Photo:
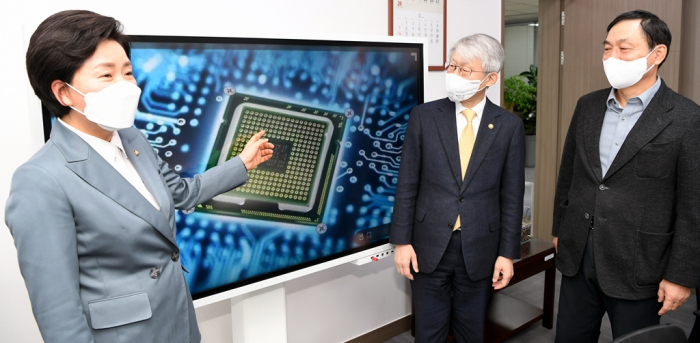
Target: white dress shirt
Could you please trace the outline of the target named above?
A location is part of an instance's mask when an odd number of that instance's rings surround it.
[[[465,116],[460,112],[467,108],[459,102],[455,102],[456,113],[456,117],[458,141],[461,137],[462,132],[467,125],[468,122]],[[477,105],[471,108],[476,114],[472,121],[472,125],[474,130],[474,135],[475,141],[477,136],[480,123],[485,106],[486,96]]]
[[[147,188],[139,175],[126,155],[118,132],[114,130],[111,142],[92,136],[81,131],[64,122],[58,117],[56,121],[75,133],[87,143],[121,175],[141,194],[157,209],[160,210],[160,206],[152,194]]]

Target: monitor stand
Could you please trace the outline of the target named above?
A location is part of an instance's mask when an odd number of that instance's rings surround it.
[[[286,312],[286,296],[284,282],[276,285],[231,298],[231,311],[233,338],[233,343],[255,343],[276,342],[287,343]]]

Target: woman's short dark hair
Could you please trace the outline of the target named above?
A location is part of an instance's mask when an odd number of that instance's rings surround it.
[[[608,33],[618,22],[625,20],[632,20],[641,19],[641,27],[647,39],[647,42],[650,50],[656,46],[662,44],[667,47],[667,58],[669,54],[672,37],[671,33],[666,23],[657,16],[647,11],[641,10],[634,10],[621,14],[612,21],[607,28]],[[662,65],[666,58],[659,64],[659,68]]]
[[[93,12],[81,10],[69,10],[57,13],[49,17],[41,23],[31,37],[26,57],[26,66],[29,79],[35,93],[50,112],[56,117],[61,117],[69,112],[70,108],[62,105],[56,99],[51,87],[53,80],[59,80],[71,83],[75,73],[96,50],[97,46],[105,40],[112,39],[123,47],[128,57],[130,57],[130,48],[128,38],[123,33],[123,25],[112,17],[103,16]]]

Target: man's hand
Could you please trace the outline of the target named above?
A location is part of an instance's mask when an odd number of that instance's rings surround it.
[[[260,139],[265,133],[265,131],[260,131],[251,138],[239,155],[245,165],[247,171],[252,170],[260,164],[268,160],[272,157],[274,145],[268,142],[268,139]]]
[[[411,244],[405,244],[401,245],[395,245],[395,257],[394,259],[397,270],[400,274],[406,277],[411,280],[415,279],[411,273],[410,269],[410,265],[412,265],[415,272],[419,272],[418,267],[416,255],[414,250]]]
[[[555,252],[558,253],[558,237],[553,237],[553,243],[555,248]]]
[[[505,257],[499,256],[496,261],[492,280],[492,286],[496,290],[504,288],[508,285],[514,274],[513,260]]]
[[[690,288],[670,282],[665,279],[661,281],[658,292],[658,302],[663,302],[663,306],[658,313],[660,316],[676,309],[686,302],[690,294]]]

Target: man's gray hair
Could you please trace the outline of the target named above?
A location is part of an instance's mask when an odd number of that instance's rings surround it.
[[[449,56],[451,58],[455,52],[463,59],[468,62],[472,62],[476,59],[480,60],[483,68],[485,72],[500,72],[503,66],[505,57],[504,51],[502,45],[497,40],[490,36],[485,34],[473,34],[459,40],[450,51]]]

